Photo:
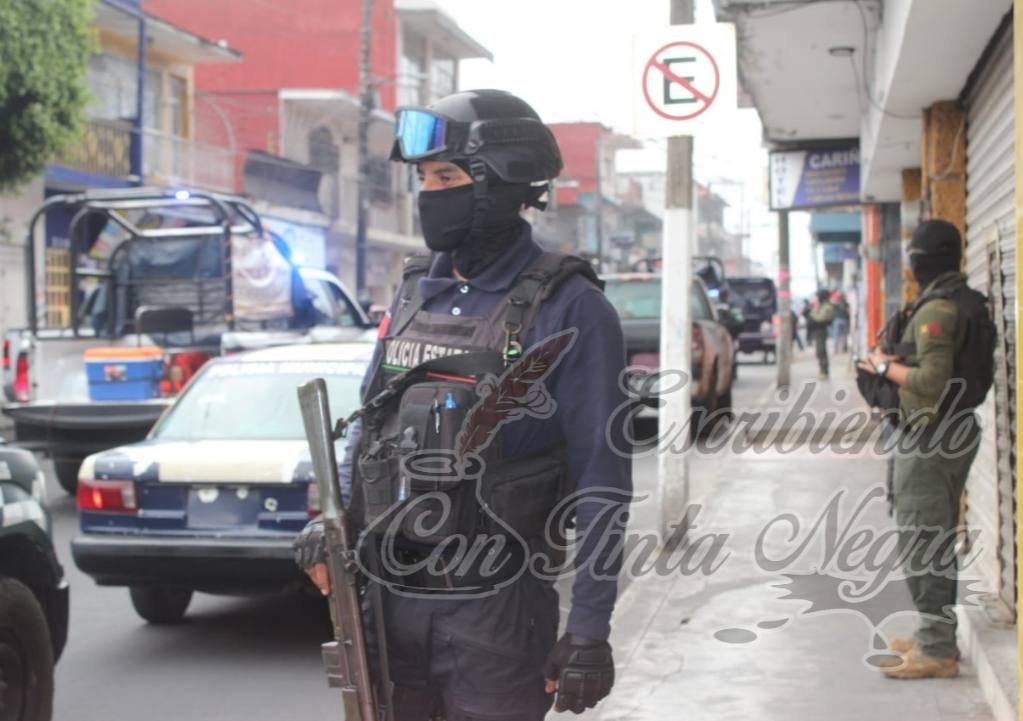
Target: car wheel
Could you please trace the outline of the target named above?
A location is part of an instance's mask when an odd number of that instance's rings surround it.
[[[52,714],[53,688],[53,656],[46,619],[39,602],[25,585],[13,579],[0,578],[0,717],[6,721],[49,721]]]
[[[708,419],[713,418],[717,407],[717,402],[718,398],[716,392],[718,373],[717,365],[712,368],[710,380],[708,386],[708,394],[706,402],[702,405],[693,407],[692,412],[692,418],[690,426],[691,432],[691,438],[696,439],[705,436],[710,430]]]
[[[72,496],[76,494],[79,469],[84,459],[76,457],[54,457],[54,464],[55,474],[59,484],[66,492]]]
[[[730,386],[717,400],[717,405],[718,417],[722,419],[726,418],[730,419],[734,417],[734,414],[732,408],[732,390]]]
[[[171,624],[181,621],[190,603],[193,592],[187,589],[176,589],[161,587],[131,587],[129,591],[133,606],[140,617],[153,624]]]

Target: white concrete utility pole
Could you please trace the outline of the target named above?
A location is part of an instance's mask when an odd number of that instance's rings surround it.
[[[693,171],[693,154],[694,140],[692,135],[676,135],[668,138],[666,194],[662,248],[662,283],[660,349],[660,370],[668,374],[661,387],[671,387],[676,377],[673,372],[691,373],[691,314],[690,297],[692,247],[695,233]],[[681,530],[675,526],[682,521],[688,499],[689,483],[687,457],[681,447],[687,446],[691,411],[690,395],[692,379],[687,383],[663,396],[664,403],[659,412],[659,438],[672,441],[676,449],[664,448],[658,457],[658,496],[661,538],[665,542]],[[671,25],[693,24],[694,20],[694,0],[671,0]]]
[[[776,354],[777,376],[776,385],[778,389],[788,388],[791,381],[792,337],[790,252],[789,227],[789,212],[781,209],[778,213],[779,242],[778,265],[778,284],[777,288],[779,321],[776,342]]]
[[[372,79],[371,55],[373,0],[362,0],[362,23],[360,31],[360,49],[359,82],[360,103],[358,119],[358,173],[356,235],[355,239],[356,261],[356,290],[358,299],[361,303],[369,298],[366,282],[367,242],[370,196],[369,127],[371,122],[374,102],[374,91]]]

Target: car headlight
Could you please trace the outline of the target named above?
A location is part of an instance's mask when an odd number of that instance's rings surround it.
[[[772,324],[768,321],[763,321],[759,327],[759,332],[764,335],[768,335],[772,333]]]

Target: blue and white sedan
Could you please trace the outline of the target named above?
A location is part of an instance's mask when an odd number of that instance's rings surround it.
[[[373,351],[371,342],[279,347],[224,357],[206,365],[160,419],[144,441],[88,456],[80,468],[77,495],[82,533],[71,542],[75,564],[101,585],[128,586],[136,612],[154,624],[181,620],[194,592],[238,594],[283,588],[304,580],[292,557],[291,541],[320,507],[297,397],[297,386],[315,377],[326,378],[333,417],[346,415],[358,406],[360,383]],[[338,458],[342,458],[344,441],[337,441]]]

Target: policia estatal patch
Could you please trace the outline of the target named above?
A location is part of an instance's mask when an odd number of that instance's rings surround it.
[[[383,367],[388,371],[400,372],[408,370],[433,359],[446,357],[466,352],[466,348],[416,340],[409,340],[398,338],[385,338],[384,347]]]

